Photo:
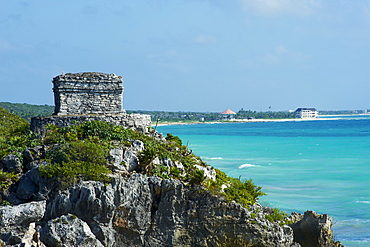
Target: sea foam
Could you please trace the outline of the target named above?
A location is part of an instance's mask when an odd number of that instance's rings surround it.
[[[240,169],[252,167],[255,167],[257,165],[247,164],[242,164],[244,165],[240,165],[239,168]]]

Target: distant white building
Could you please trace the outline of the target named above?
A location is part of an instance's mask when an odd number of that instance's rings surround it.
[[[318,111],[314,108],[298,108],[295,112],[296,118],[318,118]]]

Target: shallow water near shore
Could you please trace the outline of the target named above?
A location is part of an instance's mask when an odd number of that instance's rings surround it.
[[[164,126],[159,126],[158,131],[162,133],[171,133],[180,137],[191,150],[209,164],[224,171],[230,176],[245,179],[252,178],[255,184],[263,187],[263,191],[268,194],[259,200],[263,204],[278,208],[288,213],[295,211],[301,213],[307,210],[329,214],[333,219],[333,228],[336,240],[340,240],[346,246],[370,246],[370,116],[356,117],[352,116],[337,120],[285,122],[228,123],[224,124],[207,124]]]

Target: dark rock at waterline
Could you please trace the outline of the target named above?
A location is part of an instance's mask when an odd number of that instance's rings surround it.
[[[339,241],[335,242],[333,233],[331,229],[332,225],[332,220],[330,216],[326,214],[317,214],[313,211],[306,211],[303,215],[296,213],[292,213],[291,218],[294,223],[290,225],[294,232],[294,241],[300,243],[302,247],[341,247],[343,246]]]

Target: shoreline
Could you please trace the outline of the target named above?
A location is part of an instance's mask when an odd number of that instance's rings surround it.
[[[218,121],[204,122],[200,121],[186,122],[168,122],[158,123],[157,126],[179,125],[184,125],[203,124],[214,124],[235,123],[243,123],[264,122],[287,122],[306,121],[327,120],[338,120],[341,118],[306,118],[304,119],[298,118],[294,119],[236,119],[228,121]],[[152,126],[156,126],[156,124],[152,124]]]

